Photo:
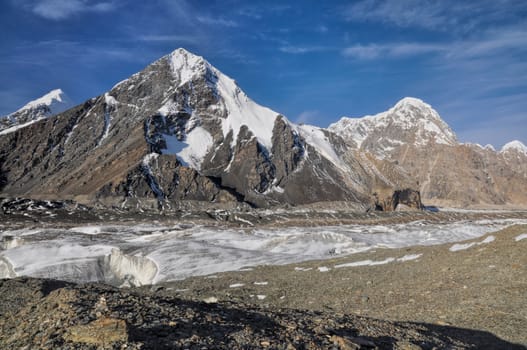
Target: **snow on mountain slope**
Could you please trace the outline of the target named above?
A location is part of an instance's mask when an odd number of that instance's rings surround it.
[[[509,151],[514,151],[527,155],[527,146],[522,143],[521,141],[515,140],[504,145],[500,151],[500,153],[511,152]]]
[[[373,116],[367,116],[360,118],[352,118],[344,117],[337,122],[329,126],[329,130],[343,137],[358,148],[370,148],[377,147],[376,154],[380,156],[398,146],[408,143],[423,146],[431,143],[451,145],[457,145],[457,139],[455,134],[430,105],[417,98],[407,97],[401,100],[393,107],[386,111]]]
[[[222,73],[208,62],[204,58],[193,54],[180,47],[169,55],[170,62],[173,74],[178,78],[180,86],[191,81],[197,76],[204,75],[208,75],[211,86],[215,91],[217,96],[221,102],[218,107],[227,113],[227,117],[222,120],[222,127],[224,138],[232,129],[233,133],[233,144],[235,144],[239,131],[242,125],[246,125],[253,133],[261,144],[270,150],[272,142],[271,141],[274,123],[279,114],[254,102],[239,88],[234,80]]]
[[[59,113],[73,106],[74,105],[61,89],[55,89],[41,97],[32,101],[28,102],[25,106],[3,118],[0,118],[0,135],[9,133],[32,124],[42,119]]]
[[[161,151],[165,154],[173,154],[177,155],[179,160],[186,166],[189,166],[197,170],[200,170],[201,164],[204,158],[212,145],[213,141],[212,137],[208,131],[199,126],[192,129],[186,136],[185,141],[179,141],[176,136],[167,134],[163,135],[165,139],[167,146],[166,150]]]
[[[337,167],[341,169],[341,170],[345,170],[347,166],[335,151],[334,147],[326,134],[328,132],[323,129],[315,126],[307,125],[297,125],[293,127],[305,140],[305,141],[316,149],[318,153],[331,162]]]

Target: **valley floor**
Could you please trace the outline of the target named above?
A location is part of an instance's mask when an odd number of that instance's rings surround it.
[[[518,225],[465,242],[423,247],[411,247],[399,249],[380,249],[336,259],[307,262],[283,266],[262,266],[240,272],[229,272],[164,284],[162,293],[173,294],[183,298],[216,298],[221,301],[234,300],[270,308],[295,308],[359,315],[396,321],[406,321],[472,329],[490,332],[505,340],[527,345],[527,281],[527,225]]]
[[[199,276],[138,287],[117,288],[102,284],[75,284],[22,277],[0,281],[0,347],[8,349],[26,348],[118,348],[139,349],[170,348],[209,349],[219,348],[332,349],[427,349],[440,348],[525,349],[527,322],[527,213],[518,211],[383,213],[352,213],[303,209],[291,211],[190,214],[184,219],[145,214],[139,217],[108,212],[78,212],[28,211],[4,214],[0,226],[3,247],[0,252],[13,275],[29,270],[36,277],[63,276],[71,281],[102,280],[109,274],[115,278],[123,266],[142,267],[159,277],[160,261],[177,263],[183,270],[199,269]],[[118,264],[97,255],[110,253],[115,245],[134,258],[127,260],[118,255]],[[213,270],[215,259],[240,260],[236,271],[225,272],[224,266]],[[189,266],[191,254],[210,260],[210,267]],[[158,272],[142,260],[159,258],[163,252],[164,260],[156,261]],[[47,265],[43,269],[37,260],[43,257]],[[106,280],[119,285],[124,279]],[[94,270],[93,274],[86,274],[82,267]],[[305,253],[298,247],[308,247],[310,251]],[[133,281],[145,274],[142,269]],[[260,263],[243,265],[252,260]]]

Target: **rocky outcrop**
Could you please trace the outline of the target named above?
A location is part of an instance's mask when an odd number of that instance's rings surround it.
[[[373,193],[375,209],[383,211],[395,211],[418,210],[422,210],[423,208],[419,191],[412,189],[407,188],[393,191],[381,191]]]
[[[294,131],[284,118],[280,116],[276,121],[273,129],[272,148],[273,162],[275,166],[275,181],[277,186],[283,185],[283,181],[295,171],[298,167],[303,158],[305,146],[298,133]]]

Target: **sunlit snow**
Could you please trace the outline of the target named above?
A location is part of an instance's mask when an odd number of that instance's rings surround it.
[[[198,126],[187,134],[185,140],[181,141],[178,140],[176,135],[169,135],[163,134],[167,146],[166,150],[161,151],[166,154],[173,154],[177,155],[184,165],[189,166],[198,170],[200,169],[203,160],[213,143],[213,139],[209,132],[203,128]]]

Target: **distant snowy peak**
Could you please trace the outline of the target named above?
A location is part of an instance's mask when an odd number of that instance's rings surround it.
[[[480,145],[482,144],[475,143],[468,142],[464,143],[460,143],[460,145],[462,145],[478,149],[492,152],[496,152],[496,150],[492,144],[487,144],[484,146]]]
[[[2,134],[9,133],[23,127],[30,125],[39,120],[62,112],[74,106],[72,102],[61,89],[56,89],[51,91],[39,98],[31,101],[15,112],[10,114],[5,117],[0,119],[0,130]]]
[[[486,144],[484,147],[484,149],[494,152],[496,152],[496,150],[492,144]]]
[[[29,110],[36,109],[46,106],[49,110],[49,114],[51,115],[59,113],[65,110],[66,108],[72,106],[69,100],[61,89],[56,89],[49,92],[43,96],[28,103],[17,111],[18,112]]]
[[[367,116],[360,118],[343,118],[329,127],[330,130],[353,142],[359,147],[365,146],[365,142],[371,144],[376,143],[388,151],[399,145],[408,143],[423,146],[431,143],[451,145],[457,145],[457,137],[449,126],[444,122],[436,111],[428,104],[417,98],[405,97],[387,111],[373,116]]]
[[[511,152],[518,152],[527,155],[527,146],[520,141],[516,140],[514,140],[504,145],[501,150],[500,153]]]

